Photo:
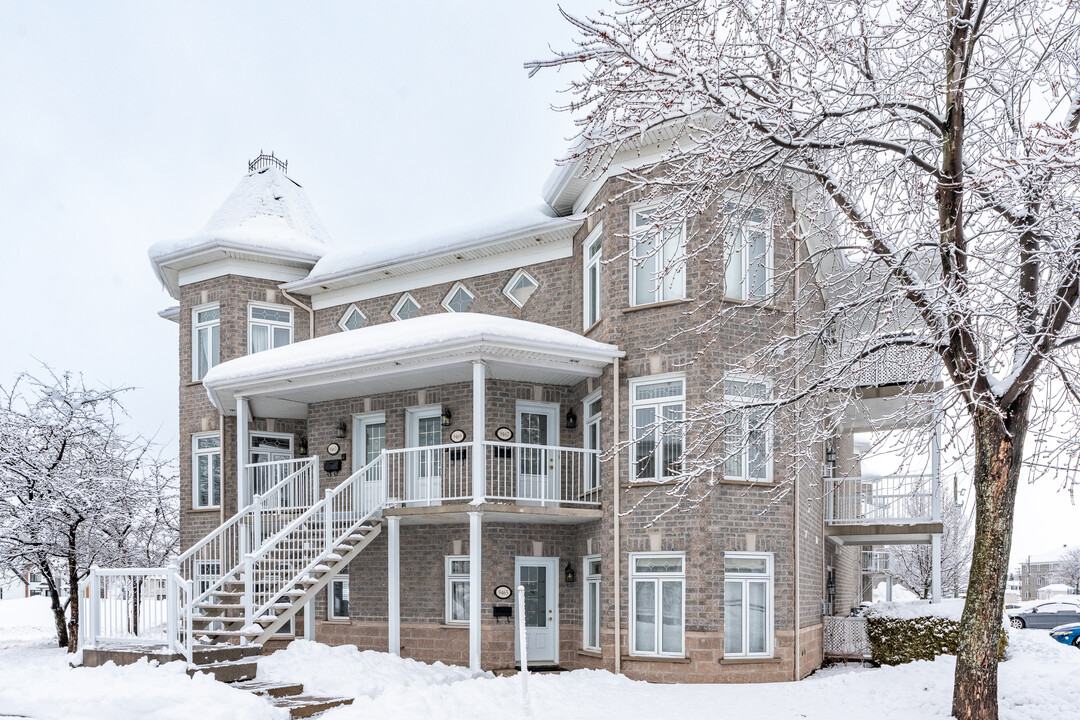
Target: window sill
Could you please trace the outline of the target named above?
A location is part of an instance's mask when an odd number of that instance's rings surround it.
[[[669,307],[687,304],[691,304],[692,300],[686,298],[682,298],[651,303],[643,305],[631,306],[620,310],[624,314],[657,308]]]
[[[439,627],[443,629],[468,630],[470,625],[467,623],[442,623]]]
[[[185,387],[202,386],[203,384],[202,380],[197,380],[195,381],[189,381],[185,382]]]
[[[220,513],[220,506],[210,506],[208,507],[193,507],[189,509],[189,512],[209,512]]]
[[[773,487],[779,483],[775,480],[742,480],[731,478],[724,478],[717,480],[718,483],[745,486],[752,486]]]
[[[720,301],[725,304],[745,307],[749,309],[761,309],[773,311],[778,311],[782,308],[776,305],[763,302],[754,302],[728,297],[724,297]]]
[[[781,663],[781,658],[773,656],[771,657],[733,657],[729,658],[725,657],[721,658],[719,662],[726,665],[745,664],[777,664]]]
[[[345,618],[330,618],[321,622],[327,624],[344,625],[351,624],[351,619]]]
[[[661,656],[631,655],[623,655],[621,659],[624,662],[663,662],[675,664],[689,664],[693,661],[687,657]]]
[[[646,488],[664,487],[671,486],[676,484],[676,480],[672,479],[671,480],[657,481],[653,480],[622,483],[621,486],[623,489]]]
[[[602,659],[603,656],[601,651],[584,649],[579,649],[576,651],[577,655],[587,657],[598,659]]]
[[[583,336],[587,336],[601,325],[603,321],[602,317],[595,322],[583,331]]]

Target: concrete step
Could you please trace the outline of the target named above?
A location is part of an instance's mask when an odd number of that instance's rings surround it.
[[[191,676],[199,672],[203,672],[213,675],[216,680],[226,683],[232,683],[254,679],[257,671],[257,662],[244,660],[216,663],[201,665],[188,669],[187,673]]]
[[[277,698],[295,696],[300,695],[303,691],[303,684],[280,683],[254,680],[250,680],[233,683],[230,686],[250,692],[256,695],[273,697]]]
[[[252,638],[262,634],[257,630],[244,631],[238,630],[213,630],[207,629],[197,631],[199,636],[205,636],[218,641],[225,639],[248,637]]]
[[[248,644],[250,645],[198,645],[193,650],[193,662],[198,665],[216,664],[237,661],[250,658],[258,658],[262,653],[262,645]]]
[[[353,704],[353,698],[341,697],[325,697],[302,695],[278,698],[267,698],[272,705],[288,709],[292,718],[309,718],[332,708]]]

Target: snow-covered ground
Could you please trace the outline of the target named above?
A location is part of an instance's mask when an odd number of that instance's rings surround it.
[[[596,671],[529,676],[526,706],[520,677],[474,676],[465,669],[438,664],[430,665],[348,647],[333,648],[299,641],[286,650],[260,661],[259,678],[303,682],[311,692],[355,696],[354,705],[329,711],[324,720],[345,720],[387,716],[400,720],[491,720],[618,717],[651,720],[676,713],[682,718],[722,720],[753,716],[762,720],[833,720],[837,717],[887,717],[891,720],[945,720],[949,715],[954,659],[946,655],[934,661],[874,669],[851,665],[827,669],[802,682],[762,685],[651,685]],[[36,599],[0,601],[0,713],[46,719],[161,720],[179,718],[279,719],[285,716],[258,698],[203,677],[189,679],[177,663],[156,668],[145,663],[121,668],[70,668],[64,651],[50,647],[51,622],[46,601]],[[1080,717],[1080,650],[1051,641],[1046,631],[1012,631],[1009,661],[1000,666],[1001,720],[1074,720]]]

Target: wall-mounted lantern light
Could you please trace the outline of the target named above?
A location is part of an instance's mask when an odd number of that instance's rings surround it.
[[[300,455],[305,456],[308,452],[308,441],[306,437],[301,437],[299,442],[299,446],[298,450]]]
[[[448,406],[443,405],[441,412],[441,426],[446,427],[451,426],[452,415],[451,411]]]
[[[575,429],[577,426],[577,416],[572,407],[568,411],[566,415],[566,429]]]
[[[576,574],[571,562],[568,561],[564,571],[565,581],[567,583],[574,583],[576,580]]]
[[[348,430],[346,421],[343,421],[338,425],[336,434],[338,438],[346,438]]]

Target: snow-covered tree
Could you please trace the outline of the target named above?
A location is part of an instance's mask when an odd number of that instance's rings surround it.
[[[966,591],[972,551],[971,516],[969,509],[949,497],[943,497],[941,517],[943,526],[940,563],[942,587],[947,591],[958,595]],[[931,546],[923,544],[891,546],[892,560],[891,571],[895,579],[924,599],[930,599],[933,582],[933,567]]]
[[[1066,549],[1063,553],[1059,561],[1058,579],[1062,582],[1070,585],[1080,593],[1080,546]]]
[[[58,643],[72,651],[78,648],[79,603],[71,600],[92,565],[133,566],[160,562],[176,548],[175,476],[161,460],[152,454],[153,445],[146,439],[126,436],[120,428],[120,389],[88,387],[81,377],[68,373],[59,374],[47,369],[44,379],[21,374],[10,387],[0,388],[0,562],[12,567],[32,567],[41,572],[47,584],[57,628]]]
[[[583,162],[584,174],[597,178],[617,160],[616,153],[663,126],[665,140],[636,150],[644,157],[626,177],[630,193],[662,203],[650,217],[655,238],[677,224],[687,223],[689,261],[719,254],[731,260],[754,250],[736,231],[747,208],[766,210],[793,257],[760,292],[754,305],[702,302],[723,295],[725,267],[718,267],[701,301],[694,332],[724,341],[744,336],[754,308],[789,302],[795,314],[757,312],[754,339],[736,347],[744,356],[728,369],[771,374],[772,395],[752,403],[756,423],[772,422],[812,449],[812,432],[827,438],[837,427],[813,408],[858,405],[858,373],[896,371],[907,377],[907,409],[940,407],[943,445],[968,459],[974,486],[974,545],[955,676],[953,714],[960,718],[997,718],[997,655],[1017,484],[1026,459],[1031,474],[1061,472],[1066,484],[1080,459],[1072,432],[1080,405],[1080,334],[1073,309],[1080,291],[1080,32],[1080,6],[1051,0],[916,0],[908,3],[832,0],[613,0],[613,9],[586,20],[565,15],[579,33],[575,45],[527,68],[578,66],[564,109],[574,113],[581,130],[571,160]],[[686,418],[694,426],[683,468],[686,491],[707,481],[731,406],[721,399]],[[814,461],[792,452],[791,465]],[[785,210],[794,197],[794,218]]]

